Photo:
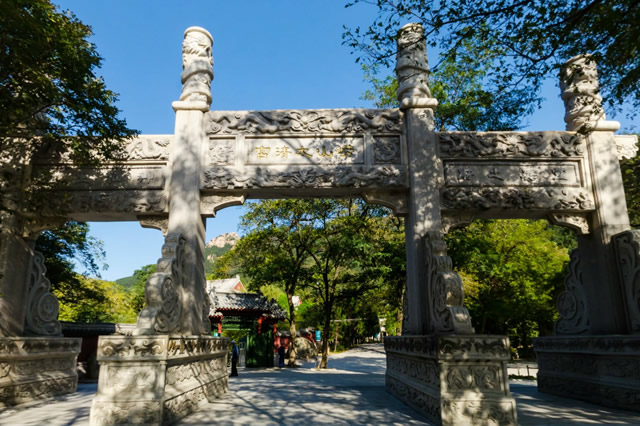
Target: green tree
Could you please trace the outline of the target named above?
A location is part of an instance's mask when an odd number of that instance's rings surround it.
[[[293,338],[288,363],[294,366],[296,357],[295,337],[297,332],[296,321],[296,308],[293,298],[300,286],[309,280],[309,274],[305,264],[316,236],[308,225],[313,222],[315,201],[309,200],[264,200],[248,205],[248,211],[243,215],[241,225],[246,234],[228,255],[218,260],[221,268],[227,267],[232,259],[243,274],[250,278],[249,288],[254,290],[269,285],[280,287],[286,296],[289,318],[289,330]]]
[[[514,220],[476,221],[464,229],[452,231],[447,237],[449,248],[448,252],[461,275],[465,286],[465,304],[470,311],[476,332],[483,334],[506,334],[510,336],[513,346],[521,348],[520,356],[531,356],[531,338],[541,334],[547,334],[552,328],[555,314],[554,300],[563,288],[563,280],[568,259],[568,248],[557,243],[559,233],[566,232],[557,229],[544,221]]]
[[[0,118],[0,143],[4,149],[14,145],[16,138],[27,141],[31,153],[46,147],[56,153],[70,149],[74,159],[80,161],[97,161],[96,155],[100,154],[104,158],[110,158],[120,146],[116,142],[135,134],[118,115],[119,111],[115,105],[118,96],[106,88],[104,81],[96,73],[102,60],[94,44],[90,42],[91,28],[83,24],[69,11],[61,12],[47,0],[0,0],[0,46],[3,52],[0,56]]]
[[[637,156],[631,159],[623,160],[621,163],[621,170],[622,174],[626,200],[629,216],[630,223],[633,228],[640,228],[640,157]]]
[[[97,295],[98,296],[87,299],[70,300],[59,288],[52,292],[61,300],[59,319],[64,321],[85,322],[114,322],[118,323],[123,322],[128,323],[135,322],[136,314],[131,308],[128,298],[128,294],[122,287],[115,283],[77,275],[75,279],[75,286],[82,288],[85,292]]]
[[[488,81],[495,58],[499,56],[501,51],[492,47],[483,34],[477,32],[475,37],[464,40],[455,55],[445,56],[431,74],[429,83],[432,94],[438,101],[438,106],[435,110],[435,127],[436,131],[455,130],[474,130],[478,131],[499,130],[514,130],[521,126],[523,118],[531,113],[540,100],[535,93],[520,87],[509,90],[501,90]],[[389,75],[381,80],[377,77],[380,67],[376,65],[363,65],[366,80],[372,84],[373,89],[365,92],[362,99],[373,101],[378,108],[397,107],[397,79]]]
[[[149,264],[134,271],[134,283],[129,293],[131,309],[137,314],[146,306],[145,293],[145,289],[147,281],[152,274],[156,272],[157,268],[156,264]]]
[[[47,271],[47,276],[61,303],[66,304],[71,304],[89,300],[104,301],[104,297],[95,287],[82,285],[80,281],[81,276],[74,271],[76,261],[83,269],[83,273],[100,277],[100,264],[103,264],[105,254],[102,243],[89,235],[89,227],[86,223],[68,222],[58,228],[42,232],[35,244],[35,249],[43,254]]]
[[[495,97],[512,90],[527,89],[522,98],[528,109],[537,103],[542,82],[564,62],[574,56],[587,53],[592,55],[598,66],[601,92],[611,107],[619,108],[628,100],[634,108],[640,106],[640,87],[636,83],[640,78],[640,58],[637,54],[637,41],[640,35],[637,23],[640,17],[640,4],[634,0],[624,0],[613,2],[598,0],[579,0],[568,2],[561,0],[456,0],[444,2],[433,0],[379,0],[374,3],[378,11],[376,18],[367,28],[346,28],[342,39],[359,55],[358,59],[368,64],[390,65],[396,50],[395,40],[398,29],[406,22],[419,22],[424,26],[428,44],[440,51],[440,63],[454,61],[459,69],[464,69],[466,43],[481,41],[487,45],[492,53],[487,59],[488,68],[483,87]],[[346,5],[350,7],[357,3],[373,3],[365,0],[356,0]],[[437,74],[440,64],[436,64],[433,69]]]
[[[361,200],[347,200],[316,200],[316,218],[312,226],[318,237],[310,254],[312,261],[311,269],[314,274],[309,285],[324,315],[320,368],[327,368],[329,347],[328,343],[332,330],[332,320],[337,315],[334,311],[340,301],[358,298],[380,285],[379,269],[384,266],[381,252],[376,245],[375,237],[377,233],[372,231],[376,222],[373,218],[383,216],[387,210],[374,206],[368,205]]]

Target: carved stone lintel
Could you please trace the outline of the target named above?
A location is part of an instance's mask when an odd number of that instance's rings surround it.
[[[615,139],[618,157],[618,160],[629,159],[635,158],[637,154],[638,150],[638,135],[615,135]]]
[[[537,210],[593,210],[595,206],[592,194],[580,188],[522,188],[514,187],[508,188],[455,187],[446,189],[441,193],[442,204],[445,209],[478,209],[482,210],[489,209],[509,209],[522,210],[526,209]]]
[[[586,145],[584,136],[575,133],[547,131],[547,132],[438,132],[438,147],[443,158],[487,158],[543,158],[583,157],[586,151]]]
[[[137,216],[137,218],[143,228],[149,228],[161,230],[163,236],[167,236],[168,226],[168,215],[151,215],[147,216]]]
[[[588,316],[588,308],[582,282],[582,278],[581,261],[578,248],[570,253],[569,272],[565,280],[565,290],[558,297],[556,304],[560,317],[555,323],[555,330],[556,334],[582,334],[590,332],[591,327]]]
[[[200,200],[201,206],[200,210],[202,215],[210,217],[215,217],[218,211],[231,206],[243,205],[245,201],[246,197],[244,196],[224,196],[206,195],[202,195]]]
[[[397,96],[402,110],[413,107],[434,108],[437,106],[437,100],[431,97],[431,93],[428,86],[428,82],[429,67],[427,61],[425,36],[422,25],[415,23],[411,23],[404,26],[399,30],[397,40],[397,52],[396,74],[398,82]]]
[[[551,222],[555,225],[563,226],[573,230],[576,235],[585,235],[590,233],[590,228],[588,219],[585,215],[575,214],[550,214],[548,217]]]
[[[34,251],[33,264],[32,269],[29,274],[29,287],[27,301],[28,308],[26,312],[25,321],[25,333],[29,335],[56,336],[61,336],[61,326],[58,320],[59,303],[57,299],[50,291],[50,283],[46,276],[46,268],[44,264],[44,257],[41,252]]]
[[[424,239],[426,269],[430,318],[430,328],[435,333],[473,334],[474,330],[471,324],[471,318],[467,309],[463,306],[464,300],[464,293],[462,281],[459,275],[453,271],[451,258],[446,255],[446,245],[443,234],[438,232],[431,232]]]
[[[640,333],[640,230],[632,230],[618,234],[613,237],[613,241],[616,253],[618,269],[621,281],[626,310],[628,325],[632,333]]]
[[[205,117],[205,132],[210,136],[242,134],[251,135],[302,134],[320,134],[363,133],[368,132],[401,134],[402,130],[402,115],[398,109],[332,109],[330,110],[288,110],[266,111],[209,111]]]
[[[387,166],[375,166],[299,167],[272,168],[266,167],[246,167],[242,170],[235,168],[216,167],[207,169],[204,173],[202,189],[237,189],[260,188],[339,188],[396,187],[404,187],[408,186],[406,169],[388,164]]]
[[[462,228],[472,223],[474,219],[474,216],[470,214],[442,214],[442,222],[443,232],[447,233],[452,230]]]
[[[157,272],[151,275],[146,283],[145,292],[146,307],[140,312],[134,334],[139,335],[180,333],[180,318],[182,305],[179,293],[179,289],[183,286],[184,268],[184,248],[186,241],[180,234],[170,234],[165,237],[165,242],[162,248],[162,256],[157,263]]]
[[[374,191],[364,193],[363,197],[366,202],[372,204],[378,204],[390,208],[396,216],[404,217],[408,214],[407,195],[402,193],[395,193]]]
[[[68,221],[68,218],[60,217],[53,217],[41,218],[29,218],[24,222],[24,226],[22,234],[22,237],[28,240],[36,240],[41,233],[46,230],[58,228]]]

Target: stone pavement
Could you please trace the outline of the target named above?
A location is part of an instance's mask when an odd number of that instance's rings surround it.
[[[305,363],[298,369],[240,369],[240,376],[230,378],[230,393],[225,397],[209,404],[199,411],[185,418],[177,424],[200,425],[207,424],[230,425],[258,424],[262,425],[363,424],[408,425],[429,424],[425,418],[384,391],[385,360],[382,345],[364,345],[359,348],[331,356],[328,370],[315,370],[312,363]],[[534,382],[511,381],[511,389],[517,401],[520,425],[592,425],[597,424],[640,425],[640,413],[610,409],[568,399],[538,393]],[[96,389],[96,384],[80,384],[76,394],[26,406],[0,411],[0,425],[88,425],[90,402]]]

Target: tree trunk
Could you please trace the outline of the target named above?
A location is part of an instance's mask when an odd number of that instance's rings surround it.
[[[328,352],[329,348],[328,343],[328,337],[331,331],[330,327],[331,325],[330,321],[331,319],[331,308],[325,310],[325,321],[322,339],[322,350],[321,361],[318,367],[323,369],[327,368],[328,360]]]
[[[288,366],[291,367],[295,366],[295,363],[297,355],[297,347],[295,342],[297,333],[296,326],[296,318],[295,307],[292,299],[293,295],[291,294],[287,294],[290,316],[290,325],[289,329],[291,337],[291,342],[289,352]]]

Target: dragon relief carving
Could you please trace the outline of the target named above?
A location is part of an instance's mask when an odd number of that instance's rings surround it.
[[[582,277],[581,262],[578,249],[574,249],[570,255],[569,272],[565,280],[565,290],[558,297],[556,304],[560,317],[555,324],[555,330],[556,334],[580,334],[590,332],[590,325],[588,315],[588,310],[582,282]]]
[[[443,234],[439,232],[430,232],[424,239],[427,285],[431,329],[435,332],[448,332],[460,334],[473,334],[474,330],[471,324],[471,318],[467,308],[463,306],[464,296],[462,280],[458,274],[452,270],[452,259],[446,255],[446,245]]]
[[[173,135],[143,135],[132,139],[127,142],[122,152],[115,158],[120,161],[158,160],[168,160],[169,156],[169,150],[173,139]]]
[[[636,230],[630,230],[614,236],[613,240],[617,258],[618,268],[620,274],[629,323],[632,332],[636,333],[640,332],[640,231]]]
[[[407,185],[406,171],[400,167],[389,166],[367,167],[368,166],[350,167],[320,168],[316,166],[282,170],[275,170],[258,167],[252,170],[240,170],[225,168],[211,168],[205,171],[204,176],[203,189],[266,188],[280,187],[299,188],[364,187],[375,186],[398,186],[403,187]]]
[[[165,238],[165,242],[162,248],[162,256],[157,263],[157,272],[150,276],[146,284],[145,291],[146,306],[139,314],[135,334],[165,334],[176,333],[180,331],[181,300],[179,291],[183,284],[185,262],[184,255],[185,239],[181,234],[170,233]]]
[[[402,130],[402,117],[400,111],[396,109],[335,109],[333,110],[288,110],[266,111],[211,111],[206,114],[205,121],[205,131],[207,135],[258,134],[292,133],[296,134],[341,133],[353,133],[372,132],[401,134]]]
[[[527,133],[515,132],[444,132],[438,134],[438,143],[440,151],[443,157],[483,157],[498,158],[521,157],[536,157],[540,158],[549,157],[555,158],[562,157],[582,157],[586,151],[586,144],[584,136],[575,133],[555,132],[531,132]]]
[[[33,265],[29,275],[29,287],[27,299],[27,308],[25,319],[25,333],[35,335],[54,336],[58,336],[62,335],[60,322],[58,320],[59,304],[57,298],[50,292],[51,286],[49,281],[46,277],[46,268],[44,264],[44,256],[39,252],[35,251],[33,257]]]
[[[567,130],[575,131],[583,131],[593,127],[597,122],[606,118],[603,109],[599,86],[596,63],[590,55],[580,55],[571,59],[564,64],[561,70],[560,87],[562,92],[561,96],[564,102],[566,113],[564,118],[567,125]]]
[[[594,210],[594,203],[590,194],[581,189],[563,188],[473,188],[446,188],[442,193],[442,206],[447,209],[533,209],[556,210]]]
[[[105,213],[109,212],[128,213],[164,213],[167,207],[167,197],[165,191],[134,191],[127,190],[123,191],[82,191],[62,192],[52,191],[47,198],[48,203],[38,212],[43,216],[55,217],[65,213]]]
[[[374,162],[377,164],[396,164],[401,163],[401,153],[400,138],[377,138],[374,142],[373,146],[374,152]]]
[[[397,38],[397,49],[396,66],[395,70],[398,82],[397,97],[402,109],[413,107],[436,107],[437,101],[432,98],[428,83],[429,68],[427,60],[425,34],[421,24],[411,23],[404,26],[399,30]]]
[[[210,85],[213,78],[213,60],[211,50],[213,39],[209,32],[202,28],[196,27],[190,27],[185,31],[184,40],[182,46],[183,71],[181,75],[182,91],[180,98],[181,101],[201,101],[209,105],[211,104],[211,96]]]

